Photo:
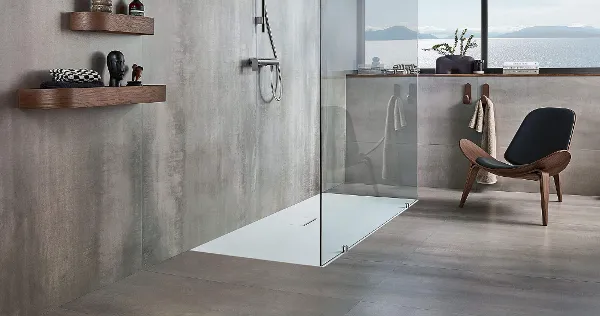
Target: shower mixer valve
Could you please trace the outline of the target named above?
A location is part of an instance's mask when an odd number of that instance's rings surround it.
[[[251,67],[253,71],[259,71],[261,67],[272,66],[278,66],[280,65],[280,61],[278,59],[274,58],[251,58],[248,63],[250,67]]]

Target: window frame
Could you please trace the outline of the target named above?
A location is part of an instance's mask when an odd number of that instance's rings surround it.
[[[484,63],[484,69],[486,74],[503,74],[503,68],[488,68],[489,46],[489,0],[481,0],[481,58]],[[357,47],[358,55],[357,60],[359,64],[364,63],[365,57],[365,45],[364,40],[366,31],[364,27],[365,13],[365,4],[366,0],[357,0],[358,6],[359,21],[363,24],[359,23],[359,29],[362,25],[362,33],[360,30],[357,37],[359,47]],[[600,67],[575,67],[571,68],[540,68],[540,74],[571,74],[575,75],[580,74],[600,74]],[[421,73],[426,74],[435,74],[435,68],[421,68]]]

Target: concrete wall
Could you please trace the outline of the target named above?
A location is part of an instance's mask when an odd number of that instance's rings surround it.
[[[258,93],[257,73],[242,67],[241,61],[252,56],[271,57],[267,35],[252,28],[255,1],[156,1],[148,10],[165,22],[153,40],[144,41],[144,55],[157,62],[151,80],[167,80],[170,99],[176,106],[157,107],[152,111],[144,111],[144,263],[151,264],[163,260],[299,202],[318,192],[319,120],[319,31],[319,1],[268,1],[270,18],[282,65],[284,80],[284,101],[265,104]],[[269,73],[265,72],[262,89],[267,96]]]
[[[86,1],[63,0],[47,1],[23,0],[5,7],[0,14],[1,67],[0,86],[0,288],[0,315],[35,315],[41,308],[62,303],[135,272],[145,264],[151,264],[173,256],[300,201],[318,192],[319,56],[319,8],[318,0],[304,1],[282,0],[269,2],[284,70],[286,95],[283,103],[265,104],[259,101],[257,74],[241,67],[241,60],[255,55],[266,39],[253,28],[255,0],[160,1],[146,0],[148,15],[156,18],[156,35],[147,37],[73,32],[66,29],[68,20],[65,12],[84,9]],[[23,87],[36,87],[46,77],[45,70],[58,67],[88,67],[103,69],[105,54],[114,49],[123,50],[128,64],[139,63],[145,67],[145,83],[164,83],[168,85],[168,103],[90,109],[38,111],[16,109],[16,90]]]
[[[573,109],[579,115],[571,150],[573,157],[571,165],[562,173],[563,189],[566,194],[589,195],[600,195],[600,171],[592,165],[600,159],[600,118],[597,104],[600,100],[600,77],[528,77],[524,78],[504,77],[433,77],[421,76],[419,80],[418,107],[418,182],[420,187],[462,189],[467,174],[468,164],[458,146],[459,139],[466,138],[480,143],[480,136],[467,127],[474,110],[474,104],[468,105],[462,104],[463,85],[467,83],[472,83],[474,97],[480,95],[480,88],[485,82],[491,85],[491,97],[496,107],[496,112],[499,153],[501,158],[525,116],[531,111],[540,107],[565,107]],[[382,79],[354,78],[356,91],[353,98],[349,97],[348,108],[355,106],[362,102],[375,98],[374,103],[380,104],[388,98],[387,93],[377,92],[379,87],[401,82],[405,78],[391,77]],[[539,184],[535,182],[500,178],[498,184],[490,186],[478,185],[476,189],[524,192],[539,192]],[[380,133],[380,123],[358,124],[364,134]],[[377,114],[373,114],[379,121],[384,114],[379,109]]]

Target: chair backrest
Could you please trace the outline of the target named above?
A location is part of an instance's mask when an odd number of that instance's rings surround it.
[[[576,115],[574,111],[564,108],[540,108],[533,111],[527,115],[509,146],[505,154],[505,159],[512,164],[519,165],[530,164],[555,152],[569,149],[576,120]]]

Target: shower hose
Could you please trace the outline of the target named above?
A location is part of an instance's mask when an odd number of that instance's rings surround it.
[[[266,101],[269,103],[273,101],[273,100],[280,101],[282,100],[283,93],[283,89],[282,74],[280,64],[275,66],[271,66],[271,73],[272,73],[270,86],[271,88],[272,97]],[[268,35],[273,54],[275,59],[278,59],[277,49],[276,48],[272,30],[270,23],[266,4],[264,4],[264,8],[265,22]],[[260,74],[259,79],[260,81]]]

